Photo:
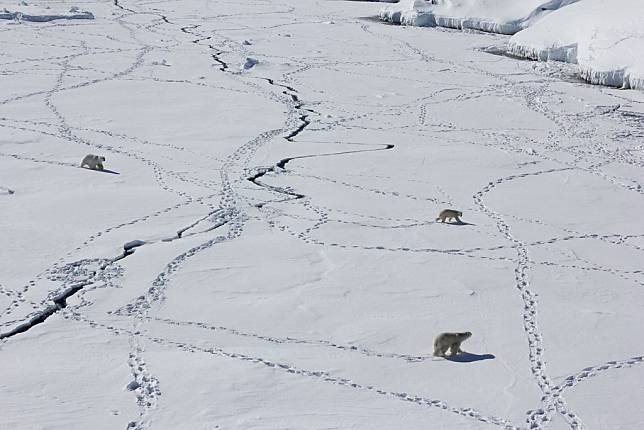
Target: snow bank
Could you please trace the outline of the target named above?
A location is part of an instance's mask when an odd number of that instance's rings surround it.
[[[609,2],[602,0],[586,0],[552,14],[533,26],[513,36],[510,40],[509,49],[512,54],[534,59],[563,61],[578,64],[580,75],[590,83],[629,88],[644,89],[644,2],[640,0],[613,0]]]
[[[513,34],[527,27],[548,13],[580,0],[428,0],[404,0],[395,6],[384,7],[380,12],[380,19],[397,24],[432,27],[436,26],[460,29],[471,29],[504,34]]]
[[[94,15],[88,11],[82,11],[76,6],[65,6],[61,4],[45,2],[41,4],[30,4],[23,1],[21,2],[0,2],[0,19],[20,21],[41,22],[45,22],[62,19],[94,19]]]
[[[601,0],[404,0],[397,5],[384,7],[380,12],[381,19],[395,24],[432,27],[436,26],[460,29],[471,29],[511,35],[509,50],[511,54],[532,59],[561,61],[578,64],[581,77],[591,83],[626,88],[644,89],[644,0],[616,0],[609,2]]]

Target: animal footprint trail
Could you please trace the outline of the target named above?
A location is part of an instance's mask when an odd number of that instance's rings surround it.
[[[515,175],[510,175],[489,183],[472,197],[480,210],[496,222],[497,228],[502,235],[515,246],[517,254],[517,265],[514,271],[515,284],[520,293],[524,304],[522,313],[524,330],[527,336],[529,349],[529,358],[531,371],[544,395],[542,399],[546,412],[541,409],[528,411],[527,425],[531,429],[541,429],[552,420],[551,416],[556,410],[572,428],[584,428],[581,420],[575,413],[570,410],[561,396],[553,391],[554,384],[547,375],[545,370],[544,349],[542,335],[539,329],[537,319],[537,302],[536,295],[529,287],[529,270],[531,265],[526,244],[514,237],[509,224],[496,212],[487,207],[483,200],[483,196],[487,194],[499,184],[526,177],[546,174],[568,169],[552,169]]]
[[[425,222],[416,218],[389,217],[379,216],[366,214],[339,209],[327,207],[323,207],[324,210],[329,213],[333,212],[347,216],[358,217],[366,219],[373,220],[388,222],[401,223],[406,223],[421,224]]]
[[[630,358],[622,360],[617,360],[609,361],[603,364],[587,367],[578,373],[567,376],[564,380],[564,382],[554,387],[554,392],[561,393],[570,388],[574,387],[580,383],[590,378],[600,375],[609,370],[624,369],[633,367],[644,363],[644,356],[635,356]]]
[[[218,193],[191,200],[187,200],[178,203],[172,206],[166,207],[148,214],[104,229],[91,235],[81,244],[66,254],[69,258],[73,253],[78,252],[86,247],[90,244],[112,232],[141,223],[148,221],[154,218],[160,217],[173,211],[190,205],[194,203],[199,203],[204,200],[208,200],[218,196],[220,194]],[[217,212],[212,212],[204,217],[199,219],[189,226],[182,229],[177,232],[177,236],[181,237],[185,232],[216,213]],[[62,262],[64,257],[60,257]]]
[[[313,226],[299,232],[294,230],[290,225],[282,223],[275,219],[271,219],[268,224],[272,227],[276,227],[294,237],[307,243],[322,246],[327,246],[347,249],[394,252],[429,253],[437,253],[490,261],[505,261],[514,262],[517,260],[511,258],[503,257],[481,255],[475,252],[481,250],[477,249],[468,250],[429,248],[415,248],[406,246],[394,247],[379,245],[363,245],[325,241],[312,237],[311,233],[316,230],[322,225],[331,221],[325,211],[317,208],[309,202],[305,201],[302,205],[319,215]],[[503,247],[496,247],[489,250],[495,250]],[[436,223],[433,220],[430,224]]]
[[[171,325],[180,326],[190,326],[212,331],[218,331],[237,336],[256,339],[275,344],[296,344],[320,346],[326,346],[339,350],[358,353],[369,357],[401,359],[407,362],[418,362],[430,358],[426,356],[416,356],[407,354],[387,353],[378,352],[371,349],[354,345],[345,345],[327,340],[315,340],[301,339],[290,337],[281,337],[269,336],[237,330],[237,329],[220,326],[215,326],[200,322],[186,321],[180,321],[164,318],[155,317],[153,320]]]
[[[556,242],[570,240],[572,235],[561,234],[560,236],[528,243],[518,240],[517,243],[510,241],[503,248],[477,245],[471,249],[433,249],[434,248],[416,249],[410,247],[387,247],[376,241],[360,245],[357,243],[329,243],[325,240],[325,226],[331,223],[357,224],[378,230],[379,228],[407,228],[422,224],[422,220],[409,219],[403,220],[403,217],[377,217],[378,214],[352,214],[360,218],[350,218],[348,214],[344,217],[340,214],[344,213],[328,207],[315,204],[315,194],[304,196],[288,186],[279,186],[279,178],[273,181],[279,174],[291,174],[290,169],[285,169],[284,166],[276,166],[288,171],[274,170],[265,174],[265,180],[261,179],[262,175],[250,181],[247,179],[261,170],[247,167],[253,163],[256,150],[270,143],[272,138],[288,139],[300,141],[303,135],[298,136],[291,133],[300,133],[304,130],[310,131],[313,126],[306,124],[306,120],[319,120],[313,115],[305,117],[308,106],[297,106],[300,97],[294,88],[300,85],[290,83],[300,81],[296,74],[311,69],[332,69],[342,71],[339,61],[319,61],[317,64],[305,64],[293,73],[288,72],[281,77],[290,85],[276,85],[282,88],[274,88],[274,91],[267,92],[265,83],[256,86],[251,85],[244,87],[248,89],[247,94],[259,94],[261,89],[263,97],[288,105],[287,119],[276,134],[265,136],[252,144],[257,146],[248,146],[241,151],[231,154],[231,157],[217,160],[217,167],[211,167],[211,172],[219,173],[220,177],[215,177],[215,180],[207,181],[196,175],[189,175],[162,168],[158,159],[151,155],[155,151],[166,149],[152,142],[137,141],[135,136],[127,136],[129,132],[109,136],[105,133],[96,138],[76,139],[86,135],[87,132],[97,132],[96,130],[81,129],[68,124],[68,130],[61,130],[50,125],[45,130],[53,129],[60,136],[70,143],[92,147],[106,137],[125,141],[125,145],[113,144],[114,150],[120,150],[122,155],[141,162],[145,166],[149,166],[155,176],[158,186],[176,193],[185,204],[194,203],[199,208],[199,213],[181,225],[176,237],[188,239],[182,243],[191,243],[177,251],[178,254],[188,248],[192,249],[214,238],[226,238],[227,241],[238,237],[246,223],[248,215],[244,213],[256,200],[247,196],[265,195],[257,189],[258,186],[264,188],[268,197],[276,200],[267,201],[256,199],[264,204],[261,211],[251,209],[254,219],[264,220],[274,225],[280,225],[279,210],[270,205],[273,202],[281,201],[279,208],[299,207],[304,215],[286,215],[287,219],[292,221],[292,225],[288,225],[291,221],[284,222],[285,225],[278,226],[284,231],[308,243],[329,248],[342,248],[367,255],[376,255],[377,253],[395,253],[399,255],[389,254],[379,254],[378,257],[405,258],[408,252],[441,253],[446,255],[481,259],[486,261],[499,261],[495,254],[505,255],[505,253],[492,253],[499,249],[514,249],[512,258],[503,258],[518,269],[515,273],[515,283],[520,291],[522,287],[519,280],[530,281],[529,271],[534,264],[542,264],[530,258],[531,246],[548,246],[554,238]],[[154,51],[160,48],[181,50],[183,55],[185,47],[194,48],[186,42],[203,45],[204,62],[214,74],[208,76],[208,80],[213,76],[221,76],[219,72],[226,72],[225,76],[231,80],[253,79],[252,74],[248,73],[244,77],[228,72],[228,65],[222,59],[247,56],[247,51],[242,51],[236,45],[241,43],[221,36],[224,41],[220,43],[220,33],[231,32],[227,25],[247,17],[248,14],[230,13],[207,17],[191,15],[186,17],[181,16],[181,11],[172,8],[172,4],[163,2],[153,6],[173,12],[168,12],[167,17],[152,8],[149,10],[140,9],[140,5],[129,0],[114,0],[114,7],[112,8],[116,16],[106,17],[105,20],[115,22],[122,26],[119,30],[123,34],[121,42],[130,46],[120,55],[124,59],[133,57],[128,52],[133,52],[146,45],[155,33]],[[138,417],[133,416],[129,427],[142,430],[156,426],[153,414],[155,408],[166,407],[158,400],[163,386],[149,370],[154,364],[152,360],[153,354],[146,352],[146,346],[151,347],[151,341],[167,348],[179,349],[185,351],[185,354],[208,354],[220,357],[218,349],[221,345],[215,345],[215,350],[208,345],[177,342],[175,344],[163,338],[163,334],[154,339],[148,335],[152,329],[143,325],[155,317],[156,305],[164,301],[168,286],[180,289],[179,281],[174,285],[174,278],[178,271],[189,264],[184,264],[191,257],[183,258],[183,255],[173,256],[168,261],[162,261],[160,267],[164,268],[156,277],[152,276],[149,282],[161,282],[158,286],[160,289],[153,291],[158,296],[151,295],[145,299],[151,306],[140,313],[135,308],[134,313],[125,315],[126,322],[131,320],[134,328],[128,331],[109,326],[110,333],[130,336],[138,342],[132,342],[130,354],[122,358],[128,361],[132,374],[130,383],[124,388],[131,391],[133,401],[135,396],[139,405]],[[420,47],[420,40],[414,41],[414,43],[404,42],[406,40],[413,41],[408,35],[401,35],[400,32],[388,27],[387,31],[378,31],[375,26],[373,28],[364,25],[363,30],[369,32],[369,44],[385,42],[388,45],[394,44],[393,50],[379,50],[374,61],[362,61],[364,58],[356,58],[358,61],[346,62],[347,64],[375,64],[381,61],[383,55],[404,56],[402,63],[396,58],[396,70],[406,68],[413,60],[416,68],[419,64],[426,72],[430,65],[433,71],[439,63],[451,70],[454,74],[470,74],[479,81],[481,76],[488,80],[482,86],[481,96],[517,98],[525,96],[525,91],[532,83],[524,84],[530,79],[530,73],[519,73],[506,74],[505,79],[499,78],[499,73],[478,73],[484,69],[492,69],[482,65],[481,67],[462,66],[458,61],[447,61],[447,58],[453,58],[453,55],[445,55],[445,59],[441,55],[433,55],[434,47],[428,48],[427,53],[415,46],[416,44]],[[287,358],[280,364],[249,353],[248,355],[235,355],[234,357],[226,356],[250,365],[248,372],[262,372],[263,371],[296,376],[296,378],[307,378],[311,385],[320,383],[342,386],[342,389],[362,390],[366,396],[378,394],[397,401],[415,402],[420,407],[428,406],[451,412],[448,415],[461,416],[471,419],[470,425],[481,426],[484,423],[509,428],[519,428],[505,418],[481,414],[481,412],[466,407],[456,407],[456,405],[431,398],[431,396],[420,397],[413,394],[381,389],[356,382],[349,377],[343,378],[324,372],[325,369],[313,370],[302,369],[294,366],[295,363],[289,363]],[[407,104],[396,106],[395,108],[353,117],[350,108],[333,110],[336,106],[330,106],[330,113],[340,112],[341,114],[334,117],[346,114],[348,119],[329,126],[329,129],[337,127],[344,133],[351,133],[350,127],[357,126],[356,131],[368,134],[363,130],[374,130],[375,127],[360,129],[360,121],[351,122],[355,118],[367,118],[370,123],[382,119],[382,127],[395,125],[393,121],[387,121],[391,116],[405,111],[405,109],[421,109],[417,120],[420,125],[421,133],[417,133],[417,128],[410,128],[419,126],[416,124],[391,129],[392,132],[400,132],[401,140],[409,137],[433,137],[442,132],[442,136],[479,132],[477,130],[467,130],[459,125],[457,120],[452,125],[447,121],[436,123],[441,115],[434,119],[431,99],[414,101],[412,107]],[[302,345],[316,345],[324,350],[345,355],[355,354],[357,359],[375,361],[382,358],[395,358],[400,360],[408,360],[405,354],[393,354],[393,357],[358,345],[345,345],[324,339],[294,339],[286,337],[274,337],[269,333],[237,331],[235,328],[214,325],[203,327],[203,323],[193,323],[203,330],[219,330],[235,336],[249,337],[250,341],[257,344],[263,342],[303,344]],[[571,153],[575,161],[567,165],[576,169],[582,167],[609,175],[611,167],[608,163],[608,157],[622,158],[625,163],[628,159],[633,165],[638,159],[637,154],[627,154],[619,151],[610,151],[611,148],[598,145],[588,145],[588,148],[575,144],[567,153],[563,147],[568,143],[563,141],[553,141],[537,147],[547,153],[562,154],[567,157]],[[553,410],[565,411],[567,407],[563,400],[557,400],[568,385],[569,378],[563,382],[558,377],[551,383],[553,393],[561,388],[561,392],[545,395],[541,405],[538,405],[534,411],[529,411],[528,423],[532,428],[544,429],[552,423]],[[513,133],[486,133],[481,129],[480,134],[487,142],[471,142],[487,148],[493,148],[507,153],[514,152],[512,155],[522,151],[525,153],[525,145],[528,139],[513,136]],[[524,330],[533,332],[527,335],[528,339],[543,343],[537,326],[531,325],[529,317],[533,316],[536,322],[537,296],[529,292],[536,291],[531,284],[523,285],[524,291],[521,292],[527,320],[524,321]],[[66,316],[72,315],[75,310],[77,313],[91,310],[93,295],[91,292],[94,288],[110,288],[99,283],[88,285],[75,295],[74,304],[59,311]],[[148,72],[147,66],[144,72],[121,76],[118,79],[128,80],[128,84],[142,82],[143,84],[171,89],[179,86],[172,83],[182,81],[187,84],[198,85],[194,82],[190,83],[190,79],[161,79],[156,77],[142,77],[141,75]],[[50,101],[56,104],[58,94],[65,91],[68,78],[70,82],[77,82],[83,74],[91,74],[92,70],[76,69],[73,65],[82,62],[94,60],[89,56],[78,61],[70,57],[64,57],[71,60],[72,65],[62,85]],[[292,51],[284,54],[271,56],[271,52],[263,51],[262,54],[267,56],[267,68],[256,68],[252,73],[260,73],[272,66],[268,63],[272,60],[273,64],[290,61],[283,67],[291,70],[298,66],[292,66],[295,61],[303,62],[298,58],[298,54]],[[395,192],[384,187],[381,189],[370,184],[363,191],[377,197],[382,196],[390,202],[400,198],[412,198],[414,196],[427,199],[427,194],[405,193],[410,195],[405,197],[395,194]],[[609,363],[607,369],[602,369],[606,364],[597,365],[597,370],[585,369],[574,375],[573,383],[580,383],[597,374],[593,372],[613,371],[612,369],[620,369],[620,365],[628,366],[621,362]],[[293,22],[298,25],[292,27],[300,28],[300,24],[309,25],[308,20],[317,19],[307,11],[306,20],[299,20],[297,13],[288,13],[281,17],[290,20],[293,14],[295,21],[261,28],[267,34],[278,25],[292,26]],[[461,83],[453,86],[461,88],[461,90],[452,88],[447,89],[465,93],[453,97],[436,97],[447,101],[468,100],[477,97],[474,90],[464,90]],[[545,374],[547,369],[537,360],[544,357],[538,355],[541,344],[530,345],[530,348],[536,348],[534,355],[530,355],[531,363],[530,366],[541,370]],[[182,152],[181,159],[189,160],[190,155],[178,145],[167,146],[168,156],[161,157],[169,158]],[[337,189],[346,188],[359,192],[360,181],[352,181],[350,178],[340,178],[344,184],[338,183]],[[201,201],[200,191],[192,191],[194,184],[220,193]],[[156,67],[156,70],[149,73],[181,73],[178,67],[173,68]],[[570,427],[581,428],[581,424],[575,420],[574,413],[564,415]],[[551,90],[547,84],[539,87],[537,92],[530,97],[543,97]],[[637,188],[638,182],[613,175],[612,179]],[[12,203],[21,195],[18,188],[16,196],[7,198],[0,189],[0,200]],[[429,193],[429,197],[436,197],[436,202],[450,200],[447,194]],[[333,96],[327,91],[325,95],[318,97],[326,99],[324,104],[333,105]],[[105,236],[100,230],[87,241],[84,245]],[[244,31],[253,32],[255,20],[244,24]],[[315,82],[313,88],[307,89],[315,91],[327,89],[323,87],[324,82]],[[585,130],[584,126],[576,127],[570,135],[581,134],[591,129]],[[309,73],[306,77],[302,77],[302,89],[315,74]],[[434,80],[415,79],[418,84],[435,84]],[[592,270],[610,270],[608,264],[592,267]],[[481,86],[480,83],[472,81],[465,85],[468,88],[476,88]],[[99,34],[90,34],[88,29],[83,29],[82,34],[91,39]],[[508,217],[497,212],[498,217],[509,227]],[[344,30],[348,22],[354,22],[345,20],[335,28]],[[84,321],[98,330],[101,326],[84,318]],[[317,181],[337,180],[337,178],[325,178],[323,173]],[[171,205],[160,210],[162,213],[171,213]],[[222,30],[212,22],[224,21]],[[459,139],[446,138],[446,143],[459,142]],[[62,103],[57,107],[63,115],[66,112]],[[160,44],[158,38],[173,39],[175,43],[165,40]],[[589,262],[582,262],[577,266],[592,266]],[[20,298],[20,291],[12,295],[12,299]],[[181,240],[168,246],[182,246]],[[454,258],[456,264],[469,261]],[[95,54],[98,53],[97,49],[89,49],[88,53]],[[112,152],[111,147],[101,146],[103,150]],[[386,35],[396,33],[400,38],[388,37]],[[566,122],[558,122],[558,127],[566,127]],[[221,197],[219,207],[214,200],[216,197]],[[179,60],[173,58],[173,66],[179,65]],[[220,359],[219,358],[211,360],[214,367]],[[261,47],[259,38],[252,43]],[[623,273],[611,272],[617,276],[627,276]],[[306,347],[292,347],[306,352]],[[536,154],[535,157],[545,161],[541,154]],[[529,267],[522,272],[521,263]],[[222,7],[236,6],[229,4],[217,5]],[[137,333],[137,326],[146,328]],[[195,22],[199,24],[186,26],[186,23]],[[597,238],[587,237],[589,243]],[[447,82],[440,82],[440,85],[447,87]],[[104,231],[110,232],[115,231],[109,227]],[[616,237],[610,240],[619,241],[623,239]],[[59,70],[50,70],[54,76]],[[141,222],[148,220],[147,216],[141,218]],[[293,32],[294,37],[291,41],[296,41],[297,35]],[[299,4],[291,10],[298,11]],[[289,12],[279,7],[281,13]],[[535,133],[536,128],[525,133]],[[179,25],[185,34],[179,33]],[[341,252],[343,255],[351,255],[349,252]],[[511,229],[504,232],[512,235]],[[265,5],[254,5],[262,9]],[[358,354],[375,358],[360,357]],[[373,79],[381,73],[374,73]],[[413,84],[411,78],[405,81]],[[592,131],[600,131],[600,128],[594,128]],[[192,324],[190,321],[178,322]],[[38,64],[39,68],[47,64]],[[415,117],[409,122],[416,122]],[[64,134],[69,131],[74,135]],[[283,69],[277,71],[276,77]],[[270,18],[273,21],[278,15]],[[408,205],[415,202],[404,202]],[[337,23],[341,23],[338,15]],[[139,236],[131,236],[133,240]],[[522,131],[515,132],[518,136]],[[225,348],[219,349],[226,353]],[[99,75],[102,78],[108,74]],[[365,74],[360,79],[370,75]],[[448,204],[451,207],[459,205]],[[136,318],[141,315],[141,321]],[[123,318],[113,318],[122,321]],[[273,86],[274,82],[267,82]],[[524,169],[529,167],[523,166],[520,168]],[[79,316],[79,322],[83,317]],[[562,425],[560,421],[557,424]]]
[[[174,348],[190,353],[202,353],[248,363],[259,365],[263,368],[305,378],[310,380],[339,386],[360,391],[368,392],[395,400],[413,403],[423,407],[435,408],[470,419],[504,428],[510,430],[521,430],[521,427],[514,425],[506,419],[490,415],[484,414],[474,408],[451,406],[445,401],[407,393],[380,389],[374,385],[362,384],[346,378],[336,377],[327,372],[320,370],[310,370],[283,363],[271,361],[263,358],[236,352],[230,352],[218,347],[198,346],[187,342],[175,341],[156,336],[150,335],[138,330],[131,330],[106,325],[75,314],[72,309],[66,316],[89,324],[93,327],[106,329],[115,335],[128,335],[134,338],[141,338],[162,346]],[[135,356],[131,354],[128,363],[136,363]],[[152,377],[150,377],[154,387],[158,387],[158,381]],[[156,319],[161,322],[166,321],[170,324],[178,323],[172,320]],[[136,375],[135,380],[142,379]],[[146,428],[145,425],[141,425],[141,429]],[[187,322],[188,326],[195,324]],[[138,388],[138,383],[132,386]],[[137,421],[132,425],[139,425]],[[144,412],[149,413],[150,408]]]
[[[222,205],[221,210],[213,211],[178,232],[177,236],[191,235],[190,230],[206,219],[212,219],[215,224],[210,230],[225,226],[229,228],[226,236],[218,236],[186,251],[173,259],[153,282],[145,297],[137,302],[132,310],[135,317],[143,314],[155,303],[164,299],[163,292],[172,276],[187,259],[221,241],[233,239],[241,235],[246,216],[238,207],[237,198],[231,182],[228,178],[230,171],[239,171],[250,159],[257,149],[278,135],[284,132],[282,128],[263,133],[257,138],[244,145],[227,159],[221,171]],[[63,90],[79,88],[107,80],[123,78],[141,65],[145,54],[152,48],[145,46],[140,52],[135,63],[122,72],[113,75],[107,79],[98,79],[71,86],[67,88],[63,86],[63,79],[69,73],[71,60],[86,54],[87,50],[74,57],[69,57],[58,77],[56,84],[45,96],[45,104],[60,122],[56,126],[57,134],[69,142],[104,149],[137,159],[153,167],[157,182],[165,189],[176,191],[178,195],[186,198],[186,203],[202,201],[178,190],[172,190],[165,182],[165,176],[172,176],[184,182],[196,183],[196,181],[162,169],[153,161],[133,151],[95,143],[87,139],[80,138],[75,132],[83,129],[71,127],[57,106],[53,103],[52,96]],[[143,359],[144,347],[136,341],[132,346],[128,363],[132,369],[134,379],[127,389],[137,392],[137,403],[140,409],[139,419],[130,423],[129,428],[144,429],[150,425],[149,416],[152,410],[157,407],[156,399],[160,393],[158,381],[146,371],[145,363]],[[136,31],[143,30],[140,26],[124,22],[121,17],[116,19],[129,31],[132,38],[136,41]],[[135,15],[137,12],[132,9],[124,8],[116,0],[114,5]],[[91,303],[85,298],[77,308],[79,309]],[[101,235],[100,231],[88,240],[85,245]],[[149,215],[134,221],[139,222],[149,220]],[[101,133],[113,137],[125,137],[107,133]],[[165,18],[163,22],[170,23]]]
[[[30,131],[62,139],[68,142],[96,148],[102,150],[107,150],[113,153],[135,159],[152,168],[155,180],[163,190],[191,200],[193,197],[185,192],[170,186],[167,181],[168,176],[176,177],[181,181],[190,183],[195,181],[183,180],[176,174],[162,168],[154,161],[145,157],[136,151],[122,149],[104,144],[95,144],[89,140],[81,139],[70,131],[74,128],[69,128],[68,132],[60,133],[50,133],[35,129],[29,129],[25,127],[15,127],[8,125],[0,125],[4,127],[22,129],[20,130]],[[0,154],[18,159],[23,159],[35,162],[77,168],[81,168],[76,164],[48,160],[44,160],[13,154]]]
[[[356,390],[370,392],[400,401],[414,403],[420,406],[436,408],[458,415],[485,423],[499,426],[509,430],[517,430],[521,428],[513,425],[505,419],[484,414],[472,408],[464,408],[454,407],[441,400],[427,398],[407,393],[383,390],[371,385],[366,385],[358,383],[346,378],[334,377],[323,371],[314,371],[303,369],[286,364],[272,362],[258,357],[254,357],[239,353],[231,353],[216,347],[207,348],[170,341],[164,341],[169,345],[174,345],[183,350],[190,352],[201,352],[232,359],[250,362],[262,365],[269,368],[295,375],[318,380],[323,382],[345,387]],[[165,343],[162,339],[152,337],[152,342]]]
[[[142,430],[148,428],[150,424],[149,416],[151,412],[158,407],[158,398],[162,395],[159,380],[150,373],[144,360],[142,354],[145,350],[138,337],[130,335],[131,351],[128,358],[128,364],[131,370],[132,376],[132,381],[126,386],[127,390],[135,393],[136,397],[136,402],[139,409],[139,413],[138,420],[129,423],[127,428],[131,430]]]
[[[191,248],[185,252],[180,254],[167,264],[163,272],[159,273],[150,286],[144,295],[139,296],[132,302],[112,312],[113,314],[131,316],[139,319],[145,317],[153,305],[164,300],[165,296],[165,291],[170,281],[171,276],[179,270],[184,262],[200,252],[210,248],[219,243],[230,240],[230,237],[222,236],[218,236]]]
[[[321,157],[345,155],[394,149],[394,145],[390,144],[385,144],[380,148],[374,148],[362,150],[352,150],[318,154],[288,157],[277,162],[274,166],[256,169],[256,172],[249,176],[247,176],[247,180],[265,189],[278,195],[286,195],[287,199],[274,200],[258,203],[255,206],[261,209],[268,203],[279,203],[302,199],[306,197],[304,194],[298,193],[287,187],[281,187],[270,185],[258,180],[270,173],[279,174],[287,172],[286,165],[295,160]],[[304,206],[311,209],[320,215],[320,220],[318,224],[311,229],[317,228],[328,221],[328,215],[321,212],[320,208],[314,207],[308,202],[303,202]],[[311,233],[309,229],[306,234]],[[385,194],[384,192],[379,192]]]
[[[228,171],[234,168],[238,163],[248,159],[260,146],[279,134],[282,130],[271,130],[262,134],[243,145],[229,156],[220,173],[222,185],[222,196],[219,209],[211,214],[215,219],[215,226],[209,230],[214,230],[223,226],[229,226],[227,236],[218,236],[189,249],[175,257],[156,278],[145,294],[137,298],[131,303],[116,310],[113,314],[133,316],[139,319],[144,318],[154,304],[164,300],[164,292],[170,281],[171,276],[180,269],[184,262],[199,253],[219,243],[237,238],[241,235],[247,217],[238,207],[236,201],[236,194],[228,177]],[[184,232],[178,232],[179,237]],[[195,224],[187,228],[192,228]]]
[[[67,307],[67,300],[88,286],[99,283],[111,284],[113,278],[119,277],[123,271],[118,267],[112,266],[115,260],[97,259],[84,259],[48,271],[47,276],[50,281],[59,283],[60,287],[55,290],[50,290],[45,298],[38,304],[33,303],[33,308],[40,308],[18,321],[9,321],[8,324],[16,326],[5,332],[0,332],[0,340],[9,338],[28,331],[34,327],[45,322],[48,318]],[[21,296],[16,299],[20,300]]]
[[[38,282],[47,277],[51,280],[54,275],[64,263],[65,259],[70,257],[75,253],[80,251],[99,239],[114,231],[141,223],[168,213],[175,209],[186,206],[194,202],[188,200],[135,219],[109,227],[90,236],[81,244],[68,252],[63,256],[58,259],[56,263],[37,275],[30,281],[23,286],[21,290],[16,291],[13,295],[15,298],[5,309],[0,311],[0,317],[11,314],[13,308],[17,307],[20,302],[25,302],[23,297],[27,292],[35,287]],[[214,211],[203,218],[176,233],[178,239],[188,230],[208,218],[213,218],[214,224],[203,232],[210,231],[222,225],[223,221],[222,217],[217,217],[218,212]],[[36,310],[44,304],[42,303],[30,302],[33,309]],[[0,327],[14,324],[17,321],[0,323]],[[194,200],[198,202],[203,199],[207,199],[217,196],[212,195]],[[199,232],[187,234],[189,235],[198,234]],[[37,312],[31,314],[32,318]]]
[[[403,229],[419,227],[430,225],[436,223],[432,221],[419,221],[414,223],[406,224],[387,225],[369,224],[362,222],[352,221],[348,221],[340,219],[328,219],[328,222],[333,223],[345,224],[352,225],[369,228],[378,229]]]
[[[633,162],[621,156],[619,150],[611,152],[603,146],[593,142],[582,145],[581,149],[577,147],[569,147],[561,144],[560,138],[552,131],[549,136],[553,143],[548,146],[550,150],[561,152],[575,156],[575,160],[571,162],[559,162],[570,166],[576,169],[590,173],[618,187],[644,195],[644,187],[638,182],[631,179],[626,181],[615,176],[604,173],[600,167],[603,163],[623,162],[628,165],[641,165],[637,162]],[[590,135],[595,134],[588,131],[592,126],[593,117],[582,118],[578,115],[572,119],[552,111],[540,97],[545,90],[528,90],[525,94],[527,107],[547,118],[557,125],[559,133],[568,138],[574,138],[580,135]],[[594,156],[603,159],[598,164],[591,161]]]
[[[156,175],[156,180],[166,190],[186,198],[186,201],[179,203],[143,217],[108,228],[91,236],[82,244],[66,254],[69,257],[73,252],[78,251],[104,234],[118,229],[127,226],[142,222],[154,217],[157,217],[170,211],[195,202],[200,202],[212,196],[205,196],[196,199],[185,193],[165,185],[163,170],[157,166],[154,162],[145,159],[140,156],[131,154],[120,150],[111,148],[113,152],[126,154],[142,160],[153,167]],[[33,157],[20,156],[15,154],[0,154],[0,156],[7,156],[12,158],[68,167],[79,168],[79,166],[75,164],[60,162],[49,160],[40,160]],[[23,293],[27,291],[33,283],[31,283],[23,288]],[[5,309],[0,314],[1,315],[11,311],[9,309]],[[93,144],[85,142],[88,146]]]
[[[57,166],[76,168],[81,168],[76,164],[58,161],[53,160],[41,159],[35,157],[27,156],[16,154],[0,153],[0,156],[10,158],[37,163],[47,164]],[[13,194],[13,191],[9,189],[4,187],[0,187],[0,190],[7,190],[7,194]]]
[[[358,185],[350,182],[314,175],[294,173],[290,173],[290,175],[305,178],[315,179],[315,180],[334,183],[342,186],[383,196],[389,197],[402,198],[439,204],[449,204],[449,202],[432,197],[421,197],[411,194],[407,194],[396,191],[386,191],[376,188]]]
[[[16,296],[18,293],[18,292],[8,288],[1,283],[0,284],[0,294],[4,295],[11,298],[12,297]]]
[[[553,238],[541,241],[536,241],[529,244],[531,246],[553,243],[560,241],[579,239],[596,239],[610,244],[619,245],[631,248],[638,251],[644,251],[644,248],[627,242],[631,239],[644,237],[644,234],[632,234],[614,233],[610,234],[606,233],[602,234],[596,233],[586,233],[564,227],[559,227],[539,219],[519,217],[519,216],[508,214],[503,214],[504,217],[509,217],[521,222],[553,228],[555,228],[569,234],[568,236]]]
[[[73,129],[67,122],[65,118],[59,111],[55,104],[51,100],[52,96],[62,89],[63,79],[69,71],[70,61],[88,53],[82,52],[64,62],[62,71],[59,74],[55,86],[45,94],[44,103],[57,118],[59,122],[58,127],[59,135],[67,141],[101,149],[107,149],[113,152],[137,159],[147,164],[154,169],[157,180],[163,189],[175,193],[180,196],[191,198],[186,193],[172,188],[165,183],[164,176],[164,170],[159,167],[158,164],[132,151],[123,150],[106,145],[95,144],[79,137],[73,133]],[[84,87],[98,83],[116,79],[126,76],[134,71],[143,64],[143,60],[145,56],[152,48],[146,46],[141,49],[137,55],[134,62],[127,68],[109,77],[95,80],[86,81],[64,89],[75,89]],[[55,164],[64,165],[67,163],[56,163]]]

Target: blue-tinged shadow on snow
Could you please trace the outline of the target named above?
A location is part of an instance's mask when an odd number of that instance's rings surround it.
[[[461,352],[463,353],[453,356],[446,356],[445,359],[449,361],[462,363],[466,363],[485,360],[493,359],[496,357],[491,354],[475,354],[467,352]]]
[[[441,222],[437,222],[437,224],[441,224],[452,226],[463,226],[470,225],[475,226],[476,224],[464,222],[462,221],[458,222],[454,221],[452,222],[444,222],[446,223]]]
[[[102,169],[104,170],[94,170],[97,172],[113,174],[120,175],[120,173],[115,171],[113,171],[106,169]],[[89,170],[91,170],[90,168]]]
[[[120,173],[118,172],[107,169],[101,169],[103,170],[97,169],[92,169],[85,167],[78,167],[85,170],[88,170],[99,173],[104,173],[120,175]],[[76,167],[78,166],[74,166],[72,167]]]

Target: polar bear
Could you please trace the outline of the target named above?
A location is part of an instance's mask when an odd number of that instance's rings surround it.
[[[88,166],[89,169],[96,170],[105,170],[102,163],[106,160],[104,156],[99,156],[91,154],[87,154],[83,159],[81,163],[81,167]]]
[[[441,220],[443,223],[447,220],[451,219],[455,219],[457,222],[462,223],[462,221],[458,218],[462,216],[462,212],[456,210],[450,209],[443,209],[445,210],[441,211],[437,219],[435,220],[437,221]]]
[[[450,349],[450,356],[454,356],[463,352],[460,347],[461,343],[473,335],[471,332],[462,332],[460,333],[442,333],[437,336],[434,341],[434,351],[433,355],[436,356],[445,357],[445,353]]]

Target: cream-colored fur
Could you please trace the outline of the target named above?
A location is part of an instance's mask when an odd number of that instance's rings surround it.
[[[442,333],[437,336],[434,341],[434,351],[433,355],[436,356],[445,357],[445,353],[450,349],[450,356],[453,356],[463,352],[460,347],[461,343],[473,335],[471,332],[462,332],[460,333]]]
[[[81,163],[81,167],[88,166],[89,169],[96,170],[103,170],[104,168],[102,163],[105,161],[105,157],[91,154],[87,154],[83,159]]]
[[[462,212],[456,210],[450,209],[443,209],[436,220],[437,221],[441,220],[444,224],[445,221],[451,219],[455,219],[458,223],[463,222],[458,218],[462,216]]]

